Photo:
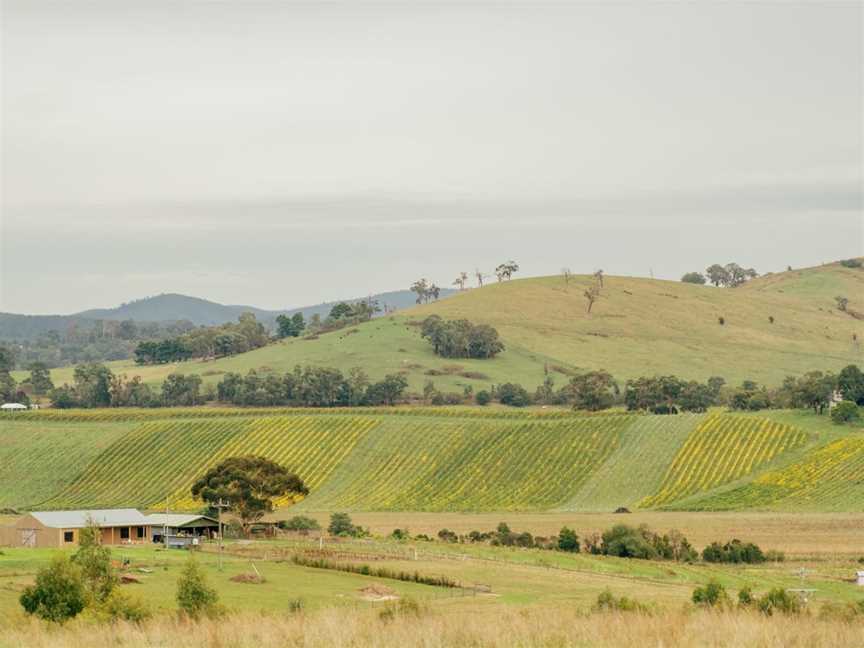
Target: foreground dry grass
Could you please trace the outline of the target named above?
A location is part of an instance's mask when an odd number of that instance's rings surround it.
[[[572,646],[629,648],[695,646],[705,647],[792,648],[847,647],[864,646],[864,623],[826,622],[813,617],[766,617],[751,613],[667,612],[651,616],[632,614],[586,614],[566,608],[552,609],[527,608],[492,611],[480,610],[448,614],[440,612],[401,616],[388,621],[379,618],[380,611],[331,609],[319,613],[278,616],[234,616],[221,621],[188,624],[166,617],[138,626],[122,623],[98,626],[78,621],[56,629],[34,621],[23,621],[0,633],[1,648],[88,648],[92,646],[183,646],[187,648],[248,648],[357,646],[381,648],[500,647],[540,648]]]

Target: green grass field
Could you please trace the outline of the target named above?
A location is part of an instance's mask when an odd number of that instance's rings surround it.
[[[431,378],[439,389],[460,391],[468,384],[476,389],[495,383],[519,382],[531,389],[542,382],[544,367],[571,369],[606,369],[620,379],[665,372],[700,380],[719,374],[734,384],[746,378],[777,386],[786,375],[799,375],[813,369],[834,370],[864,360],[864,321],[836,310],[834,296],[847,295],[850,309],[864,312],[864,270],[832,265],[767,275],[734,290],[640,278],[606,277],[601,297],[588,316],[583,292],[592,279],[578,275],[567,285],[561,277],[520,279],[470,290],[437,303],[422,306],[313,339],[290,339],[233,358],[144,367],[128,362],[110,363],[114,372],[142,376],[148,383],[157,384],[173,371],[200,374],[206,383],[217,383],[225,372],[288,371],[298,364],[363,368],[374,378],[402,371],[415,393]],[[507,349],[492,360],[448,360],[436,357],[411,323],[433,313],[449,318],[462,317],[497,327]],[[71,381],[71,367],[52,371],[56,384]],[[486,378],[467,378],[458,374],[475,371]],[[557,385],[566,383],[566,375],[558,373]]]
[[[191,483],[224,457],[251,454],[264,455],[296,471],[309,484],[311,495],[296,505],[296,510],[403,511],[609,511],[621,506],[646,509],[863,511],[864,499],[859,475],[864,467],[864,430],[833,425],[807,412],[724,413],[719,410],[700,415],[638,416],[616,411],[594,415],[558,410],[527,410],[468,408],[421,408],[309,410],[247,410],[236,408],[200,408],[191,410],[42,410],[9,417],[0,428],[0,505],[25,509],[124,507],[194,510],[202,506],[190,497]]]

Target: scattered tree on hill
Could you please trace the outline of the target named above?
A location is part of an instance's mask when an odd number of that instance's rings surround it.
[[[745,543],[737,539],[734,539],[729,542],[722,544],[718,542],[713,542],[704,549],[702,553],[702,557],[706,562],[715,563],[739,563],[756,564],[765,562],[766,558],[759,546],[753,543]]]
[[[736,263],[729,263],[724,266],[718,264],[714,264],[708,267],[705,273],[711,283],[715,286],[736,287],[741,285],[750,279],[757,277],[758,273],[752,268],[744,268]]]
[[[861,259],[855,258],[850,259],[846,259],[840,261],[841,266],[848,268],[861,268],[864,263]]]
[[[454,279],[453,285],[458,286],[460,291],[464,291],[465,289],[468,278],[468,273],[463,271],[459,273],[459,274],[455,280]]]
[[[706,282],[706,277],[702,274],[698,272],[688,272],[682,276],[681,281],[685,283],[688,283],[700,285],[704,285]]]
[[[593,285],[584,291],[584,295],[586,299],[588,304],[587,309],[587,313],[590,314],[593,306],[594,302],[598,300],[600,296],[600,287],[597,285]]]
[[[48,566],[41,569],[37,572],[35,585],[28,585],[20,596],[19,600],[26,613],[51,622],[62,623],[83,611],[86,602],[84,585],[78,565],[73,564],[64,553],[54,557]]]
[[[273,498],[289,495],[305,495],[309,492],[302,479],[284,467],[264,457],[248,456],[227,458],[211,469],[193,484],[191,491],[193,497],[198,498],[211,505],[223,500],[240,519],[244,533],[248,535],[251,524],[273,509]]]
[[[177,583],[176,599],[179,610],[189,618],[198,619],[204,616],[215,616],[218,611],[218,592],[208,584],[206,577],[195,559],[194,555],[191,551]]]
[[[731,601],[723,585],[713,580],[704,586],[695,588],[692,594],[692,602],[698,606],[710,608],[727,606],[731,605]]]
[[[600,288],[602,288],[604,284],[604,273],[602,269],[598,269],[593,275],[594,278]]]
[[[409,289],[417,295],[416,300],[416,304],[427,303],[432,299],[437,300],[440,294],[440,289],[436,284],[428,282],[425,278],[416,281]]]
[[[510,261],[503,263],[496,267],[495,272],[499,282],[505,280],[510,280],[515,273],[519,271],[519,265],[511,259]]]
[[[294,337],[299,337],[303,332],[306,326],[303,314],[299,312],[290,317],[286,315],[280,315],[276,318],[277,330],[277,335],[279,338]]]
[[[421,337],[429,340],[436,355],[449,358],[491,358],[504,350],[504,346],[499,339],[497,331],[489,325],[476,325],[466,320],[445,320],[435,314],[426,318],[421,324]]]
[[[351,305],[345,302],[339,302],[332,307],[327,318],[334,320],[342,319],[342,318],[351,316],[352,310]]]
[[[569,284],[573,277],[572,272],[569,267],[564,267],[561,271],[562,276],[564,279],[566,285],[570,285]]]
[[[279,521],[277,525],[280,529],[299,532],[302,535],[306,535],[310,531],[316,531],[322,528],[316,519],[307,516],[299,515],[286,520]]]
[[[30,373],[29,382],[32,387],[33,393],[39,395],[43,395],[49,393],[54,387],[50,372],[45,363],[41,362],[35,362],[30,365],[29,369]]]
[[[842,312],[847,312],[849,300],[846,296],[836,296],[835,299],[836,305],[838,310]]]

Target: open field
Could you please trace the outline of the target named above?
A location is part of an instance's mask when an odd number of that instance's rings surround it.
[[[529,410],[466,408],[421,408],[306,410],[202,408],[170,410],[42,410],[9,417],[0,428],[0,506],[24,509],[118,507],[196,510],[202,505],[190,499],[189,490],[194,480],[224,457],[248,454],[264,455],[298,472],[313,491],[296,510],[403,511],[610,511],[622,505],[631,509],[864,511],[864,488],[858,476],[864,456],[862,428],[832,425],[807,412],[726,413],[719,410],[700,415],[644,416],[615,411],[591,415],[560,410]]]
[[[155,385],[173,371],[200,374],[206,383],[217,383],[225,372],[286,371],[301,363],[347,369],[359,365],[373,378],[401,371],[417,393],[430,377],[439,389],[460,391],[468,384],[476,389],[504,382],[519,382],[531,389],[542,382],[544,367],[571,369],[606,369],[619,379],[668,372],[686,378],[703,380],[720,374],[731,384],[747,378],[777,386],[786,375],[799,375],[813,369],[834,370],[863,360],[864,321],[836,310],[834,295],[847,295],[852,310],[864,311],[864,304],[856,301],[864,291],[864,270],[832,265],[767,275],[735,289],[720,289],[677,282],[625,277],[606,277],[601,297],[588,316],[583,295],[592,278],[578,275],[567,285],[560,276],[520,279],[470,290],[444,300],[312,339],[291,339],[230,358],[141,367],[131,362],[110,363],[113,372],[139,376]],[[507,349],[493,360],[449,360],[435,356],[411,323],[433,313],[449,318],[465,318],[497,327]],[[55,383],[71,382],[71,367],[52,370]],[[559,387],[567,381],[566,375],[556,375]],[[477,372],[486,378],[461,376],[467,372]]]
[[[793,646],[852,645],[864,632],[864,622],[817,621],[822,606],[859,601],[864,592],[850,581],[858,562],[847,550],[854,542],[861,549],[862,516],[649,513],[630,516],[583,516],[563,513],[506,515],[512,527],[539,533],[566,521],[582,531],[590,524],[606,525],[617,521],[646,522],[664,533],[673,524],[697,542],[740,535],[744,540],[758,540],[764,549],[776,548],[782,532],[802,538],[802,556],[789,556],[786,562],[755,565],[720,565],[646,561],[548,551],[430,542],[397,542],[382,540],[327,540],[323,551],[344,563],[451,578],[468,589],[452,589],[294,565],[289,559],[294,554],[320,555],[317,540],[299,538],[227,542],[223,571],[219,571],[215,544],[204,545],[197,558],[231,617],[202,627],[174,621],[174,587],[187,552],[135,546],[113,548],[113,556],[131,561],[126,571],[141,581],[120,587],[143,600],[157,615],[140,626],[122,624],[110,626],[112,640],[134,641],[136,645],[165,645],[188,633],[182,645],[291,645],[302,638],[302,645],[462,646],[472,641],[477,645],[518,646],[600,645],[635,646],[662,640],[662,645]],[[0,646],[95,646],[106,629],[83,617],[59,629],[25,618],[17,603],[17,595],[52,554],[50,550],[6,549],[0,556]],[[746,612],[708,614],[692,610],[689,601],[693,588],[715,579],[732,592],[749,585],[759,594],[773,587],[800,587],[799,569],[806,568],[806,587],[817,590],[804,619],[770,618]],[[455,529],[491,527],[501,515],[359,514],[354,519],[383,532],[398,524],[422,531],[444,523]],[[651,613],[630,615],[591,613],[596,597],[606,589],[647,603]],[[362,592],[371,585],[419,604],[419,610],[385,622],[379,615],[389,602]],[[233,582],[230,578],[253,570],[252,564],[266,580],[257,584]],[[288,613],[290,602],[303,600],[302,613]]]

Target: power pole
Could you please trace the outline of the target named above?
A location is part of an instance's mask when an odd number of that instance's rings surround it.
[[[219,571],[223,570],[222,556],[223,552],[223,538],[222,509],[229,507],[229,504],[221,498],[213,506],[217,508],[218,514],[219,541],[218,562],[218,567]]]

